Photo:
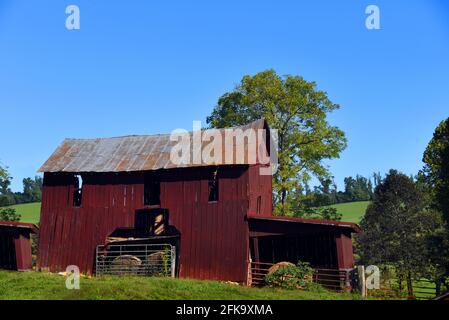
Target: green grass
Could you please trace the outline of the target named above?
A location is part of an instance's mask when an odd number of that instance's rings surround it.
[[[11,299],[43,299],[47,300],[72,299],[111,299],[115,300],[130,299],[144,300],[165,299],[184,299],[188,300],[203,299],[210,299],[219,300],[228,299],[232,300],[251,299],[273,300],[277,299],[300,300],[347,300],[360,299],[359,295],[347,293],[340,293],[332,292],[322,289],[315,292],[299,290],[289,290],[269,288],[251,288],[214,281],[206,281],[179,279],[151,277],[104,277],[80,278],[80,290],[68,290],[65,286],[65,277],[54,274],[35,272],[16,272],[0,271],[0,300]]]
[[[342,214],[342,221],[359,223],[363,216],[364,216],[366,209],[370,202],[368,201],[358,201],[360,202],[356,202],[342,203],[330,206],[336,208],[338,212]]]
[[[35,203],[31,203],[21,204],[10,206],[13,208],[21,215],[21,222],[36,223],[38,223],[40,219],[40,211],[41,205],[40,201]]]

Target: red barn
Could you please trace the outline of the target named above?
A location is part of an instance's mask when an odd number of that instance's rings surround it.
[[[69,265],[77,265],[84,272],[95,272],[95,251],[97,245],[104,244],[106,239],[124,229],[137,228],[137,213],[146,209],[163,210],[169,214],[168,224],[174,228],[179,236],[176,246],[177,256],[177,272],[180,277],[225,280],[248,283],[250,262],[309,261],[313,266],[340,269],[349,268],[353,265],[351,233],[359,230],[355,224],[341,222],[272,217],[272,176],[262,174],[260,169],[268,167],[257,156],[251,158],[251,152],[257,152],[247,138],[232,140],[233,158],[238,157],[243,152],[249,155],[231,164],[223,160],[208,164],[189,163],[182,166],[174,165],[170,159],[170,152],[176,143],[167,135],[149,135],[145,136],[131,136],[101,139],[66,139],[39,170],[44,173],[38,263],[38,268],[53,271],[62,271]],[[260,120],[239,128],[243,131],[249,129],[270,131],[265,121]],[[264,134],[262,140],[269,146],[268,134]]]

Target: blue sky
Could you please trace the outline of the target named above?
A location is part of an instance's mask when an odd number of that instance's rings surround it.
[[[330,121],[345,131],[348,138],[348,146],[339,159],[327,162],[340,187],[345,176],[358,174],[369,175],[375,171],[385,172],[393,167],[408,174],[415,173],[422,167],[421,158],[426,145],[439,122],[449,116],[449,4],[445,0],[345,1],[205,1],[18,1],[0,0],[0,161],[9,167],[14,178],[13,191],[21,190],[23,177],[34,176],[39,167],[65,137],[98,137],[169,132],[176,128],[191,128],[193,120],[204,120],[211,111],[220,95],[232,89],[244,75],[272,68],[280,74],[298,74],[313,81],[343,108],[330,116]],[[80,7],[81,29],[69,31],[65,28],[65,7],[74,3]],[[370,4],[378,5],[381,13],[381,30],[366,30],[365,25],[365,8]]]

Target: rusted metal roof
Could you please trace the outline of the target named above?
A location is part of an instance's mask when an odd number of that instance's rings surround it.
[[[32,233],[36,233],[38,232],[38,228],[35,224],[29,223],[18,222],[12,221],[0,221],[0,227],[6,227],[21,228],[30,229]]]
[[[247,217],[248,219],[268,221],[280,221],[292,223],[315,224],[320,225],[324,225],[336,227],[346,228],[350,229],[357,233],[363,232],[359,225],[355,223],[338,221],[330,220],[314,219],[298,218],[294,217],[274,216],[264,216],[248,214]]]
[[[181,146],[182,142],[170,141],[170,134],[159,134],[157,135],[127,136],[108,138],[86,139],[65,139],[62,143],[38,171],[41,172],[121,172],[142,171],[183,167],[194,167],[210,165],[226,165],[224,154],[225,146],[223,137],[222,141],[223,151],[222,161],[206,164],[204,162],[198,163],[191,161],[187,164],[176,165],[170,159],[170,152],[175,145]],[[247,139],[233,139],[233,153],[235,159],[236,151],[243,150],[246,154],[248,149],[255,146],[248,144]],[[261,129],[268,128],[265,121],[262,119],[234,129]],[[194,159],[193,145],[192,140],[193,132],[185,134],[189,137],[190,159]],[[204,134],[213,134],[213,130],[218,130],[224,138],[224,129],[210,129],[201,131]],[[249,157],[245,156],[242,164],[256,164],[250,161]],[[203,147],[210,142],[202,142]]]

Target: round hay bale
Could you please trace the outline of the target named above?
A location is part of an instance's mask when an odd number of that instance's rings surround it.
[[[164,262],[165,252],[163,251],[159,251],[151,254],[147,256],[147,272],[151,274],[156,274],[163,273],[164,271]]]
[[[137,273],[139,270],[140,266],[142,262],[139,258],[131,255],[122,255],[117,257],[112,261],[111,266],[111,272],[115,274],[128,273]]]
[[[268,269],[268,273],[266,274],[271,274],[273,273],[282,266],[295,266],[294,264],[290,262],[287,262],[283,261],[285,262],[280,262],[275,264],[271,267]]]

